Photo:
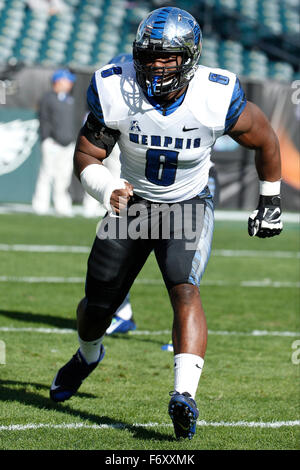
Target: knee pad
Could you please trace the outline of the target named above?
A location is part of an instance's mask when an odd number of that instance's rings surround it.
[[[85,310],[88,315],[95,315],[99,316],[103,318],[113,315],[128,293],[128,288],[121,289],[117,286],[110,283],[104,282],[100,282],[96,279],[92,277],[88,274],[86,279],[85,294],[86,303]]]
[[[86,307],[85,310],[85,315],[90,318],[105,319],[106,319],[113,316],[114,310],[115,309],[110,308],[106,308],[102,305],[91,303],[87,301]]]

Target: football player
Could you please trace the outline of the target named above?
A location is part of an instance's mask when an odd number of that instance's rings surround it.
[[[173,7],[163,7],[151,12],[139,26],[133,46],[133,62],[107,65],[95,72],[87,93],[87,97],[91,112],[79,135],[74,157],[75,171],[86,191],[104,204],[108,211],[102,222],[89,256],[84,298],[80,302],[77,309],[79,348],[71,360],[58,371],[51,386],[50,397],[57,402],[69,399],[104,357],[103,337],[116,309],[123,301],[135,279],[153,249],[169,295],[174,314],[172,337],[174,349],[174,387],[168,408],[176,436],[191,439],[194,435],[199,414],[195,400],[196,392],[203,367],[207,340],[206,320],[199,291],[199,286],[210,254],[213,231],[213,203],[207,184],[210,165],[211,149],[218,137],[227,133],[242,145],[255,150],[255,161],[260,184],[259,204],[249,219],[248,228],[250,236],[271,237],[281,232],[280,185],[281,172],[278,140],[266,117],[258,107],[247,100],[238,78],[232,72],[197,65],[201,53],[202,35],[198,23],[187,11]],[[121,151],[121,178],[114,178],[103,164],[117,141]],[[166,225],[169,229],[168,237],[163,235]],[[194,241],[190,243],[192,226]]]

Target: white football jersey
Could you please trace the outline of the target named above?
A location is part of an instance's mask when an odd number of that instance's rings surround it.
[[[236,75],[226,70],[198,66],[196,73],[190,82],[182,102],[172,113],[165,115],[149,101],[137,82],[133,62],[121,64],[109,64],[95,72],[90,87],[92,91],[88,92],[88,103],[92,111],[107,127],[121,131],[118,142],[121,153],[121,177],[133,184],[135,194],[151,201],[171,203],[191,199],[202,191],[208,183],[211,150],[217,138],[222,135],[231,122],[236,122],[246,103],[245,96]]]

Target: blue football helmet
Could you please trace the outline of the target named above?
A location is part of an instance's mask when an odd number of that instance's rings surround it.
[[[137,80],[142,89],[150,96],[161,96],[180,89],[187,85],[194,75],[199,58],[200,58],[202,46],[202,34],[199,26],[194,17],[184,10],[173,7],[164,7],[152,11],[140,24],[137,31],[136,37],[133,43],[133,61],[136,72]],[[178,65],[170,67],[166,66],[158,67],[152,67],[150,64],[157,58],[169,57],[170,55],[181,56],[181,63],[176,59]]]

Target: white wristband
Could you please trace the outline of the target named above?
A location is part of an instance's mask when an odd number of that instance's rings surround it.
[[[280,193],[280,191],[281,181],[279,180],[274,182],[264,181],[260,181],[260,195],[267,196],[272,196],[281,194]]]
[[[113,191],[117,189],[125,189],[125,180],[119,178],[115,178],[110,172],[104,165],[96,164],[91,164],[86,167],[80,174],[80,179],[84,189],[90,195],[102,203],[106,210],[110,212],[114,212],[110,204],[110,198]]]

